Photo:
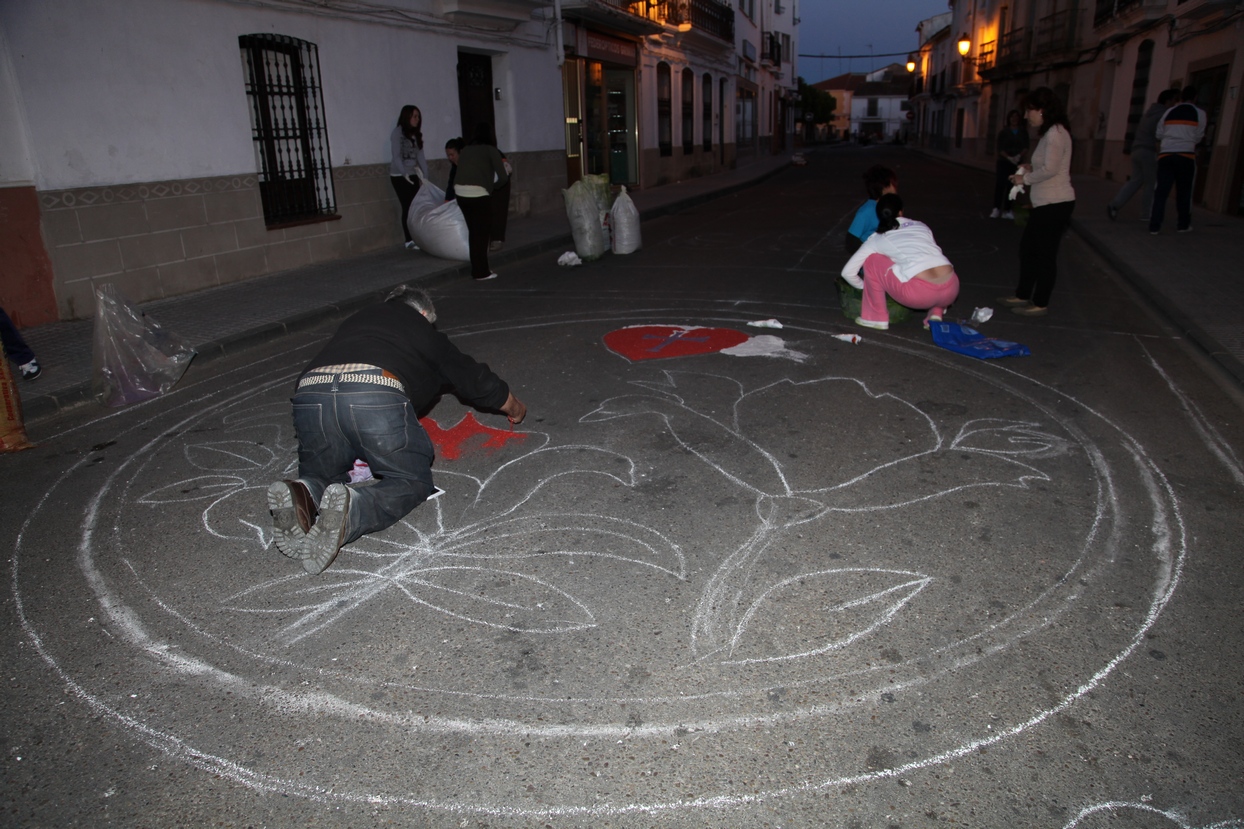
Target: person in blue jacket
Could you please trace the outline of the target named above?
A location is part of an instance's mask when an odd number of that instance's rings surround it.
[[[876,209],[877,202],[882,195],[897,193],[898,180],[896,174],[888,168],[881,165],[874,165],[865,172],[863,176],[868,198],[858,209],[847,233],[846,246],[848,253],[854,253],[864,241],[876,231],[878,224]]]

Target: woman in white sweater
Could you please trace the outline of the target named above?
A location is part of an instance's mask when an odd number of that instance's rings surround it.
[[[1075,202],[1075,193],[1070,180],[1072,144],[1065,107],[1049,87],[1039,87],[1030,94],[1026,103],[1026,116],[1029,124],[1038,129],[1040,138],[1029,164],[1024,164],[1011,179],[1012,183],[1029,186],[1032,209],[1020,243],[1020,276],[1014,296],[1001,297],[997,300],[1022,316],[1042,316],[1046,314],[1057,273],[1057,256],[1060,242],[1069,225]]]
[[[923,327],[928,328],[931,321],[940,321],[946,309],[958,296],[959,282],[953,267],[936,244],[928,225],[902,217],[903,202],[896,193],[887,193],[878,199],[876,209],[879,222],[877,229],[848,260],[841,273],[844,280],[863,291],[861,314],[855,321],[858,325],[879,330],[888,330],[887,293],[904,306],[917,309],[929,309]],[[862,266],[864,275],[862,281],[858,274]]]

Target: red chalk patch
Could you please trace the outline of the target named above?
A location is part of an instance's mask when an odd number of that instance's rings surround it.
[[[730,329],[678,326],[646,325],[629,327],[612,331],[603,337],[604,343],[610,350],[631,361],[635,361],[715,353],[738,345],[748,340],[750,335]]]
[[[420,422],[435,446],[439,457],[446,460],[454,460],[459,458],[465,453],[472,454],[478,449],[490,454],[512,440],[524,441],[529,435],[526,433],[494,428],[481,424],[476,418],[473,412],[467,412],[460,421],[449,429],[444,429],[430,417],[422,418]],[[482,436],[482,440],[471,440]]]

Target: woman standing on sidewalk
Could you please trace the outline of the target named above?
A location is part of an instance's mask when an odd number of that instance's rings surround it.
[[[1040,138],[1031,158],[1031,164],[1023,164],[1011,179],[1012,184],[1031,185],[1030,198],[1033,206],[1020,243],[1020,276],[1015,295],[997,299],[1015,313],[1025,316],[1044,316],[1048,311],[1048,304],[1056,278],[1058,248],[1069,223],[1075,204],[1075,193],[1070,180],[1072,144],[1065,107],[1049,87],[1039,87],[1031,93],[1026,102],[1026,117],[1029,124],[1037,128]]]
[[[391,182],[401,205],[402,227],[406,248],[413,249],[418,248],[410,235],[407,220],[410,207],[428,171],[427,163],[423,148],[423,139],[421,131],[421,111],[413,105],[405,105],[401,110],[396,126],[391,134],[391,161],[390,172]]]

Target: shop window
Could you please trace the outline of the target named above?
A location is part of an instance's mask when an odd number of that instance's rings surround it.
[[[670,65],[660,62],[657,66],[657,104],[658,126],[658,143],[660,156],[672,156],[672,79]]]
[[[703,150],[708,151],[712,150],[712,110],[713,86],[711,74],[705,73],[702,77],[702,142]]]
[[[682,146],[684,154],[690,154],[694,152],[694,72],[688,68],[683,70],[681,87],[682,137]]]
[[[254,34],[239,37],[245,73],[245,89],[248,99],[265,222],[269,226],[278,226],[335,216],[335,201],[317,48],[315,44],[282,35]]]

